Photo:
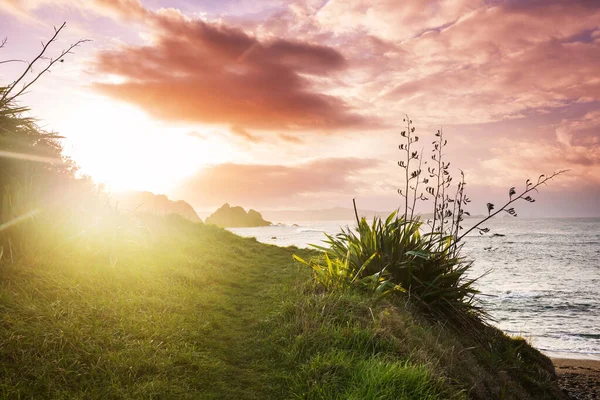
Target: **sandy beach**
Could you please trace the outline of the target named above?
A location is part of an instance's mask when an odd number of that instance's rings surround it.
[[[556,371],[559,378],[559,382],[564,392],[568,395],[570,399],[583,400],[591,400],[600,399],[600,360],[570,359],[552,358]]]

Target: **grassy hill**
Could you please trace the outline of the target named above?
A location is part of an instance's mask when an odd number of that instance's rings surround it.
[[[496,399],[561,398],[550,361],[521,340],[508,338],[494,329],[483,327],[478,333],[458,332],[439,323],[424,320],[399,301],[373,299],[357,293],[327,294],[313,284],[308,269],[292,261],[292,254],[310,257],[310,251],[265,245],[212,226],[192,223],[181,218],[148,216],[120,227],[119,236],[102,251],[93,251],[83,246],[62,247],[25,255],[13,262],[3,259],[0,268],[0,398],[106,399],[137,398],[171,399],[459,399],[463,398]]]

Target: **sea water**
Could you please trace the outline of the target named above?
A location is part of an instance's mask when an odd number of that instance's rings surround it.
[[[501,218],[485,224],[491,230],[488,234],[480,235],[475,231],[464,238],[463,254],[474,262],[468,275],[475,277],[481,276],[476,285],[482,294],[479,298],[494,319],[492,323],[507,333],[524,337],[533,345],[550,356],[600,359],[600,218],[588,219],[537,219]],[[299,221],[277,226],[254,228],[234,228],[229,230],[242,236],[254,237],[261,242],[284,246],[306,247],[310,244],[323,244],[324,232],[331,234],[339,233],[340,226],[354,226],[353,221],[315,222],[303,222]],[[465,228],[475,222],[465,221]]]

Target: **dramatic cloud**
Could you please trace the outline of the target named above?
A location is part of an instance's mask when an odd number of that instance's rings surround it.
[[[277,39],[262,41],[242,31],[223,24],[212,24],[199,20],[190,20],[170,9],[154,15],[152,22],[156,36],[154,44],[146,46],[129,46],[100,54],[96,63],[97,72],[119,76],[126,80],[120,84],[97,83],[95,88],[110,96],[139,105],[157,118],[180,122],[224,124],[253,129],[328,130],[363,125],[367,121],[355,113],[339,98],[316,91],[313,87],[313,78],[326,79],[333,73],[346,68],[345,58],[336,50],[329,47],[304,42]],[[134,7],[130,14],[139,13]]]
[[[271,206],[302,206],[306,196],[333,194],[344,196],[351,196],[357,186],[355,181],[362,171],[379,167],[378,160],[351,158],[343,159],[332,158],[330,159],[321,159],[293,166],[224,164],[207,167],[185,182],[173,193],[176,197],[185,199],[197,208],[218,206],[226,202],[233,204],[242,204],[254,207]]]
[[[327,2],[303,1],[293,2],[287,13],[279,14],[259,25],[263,31],[305,36],[341,49],[351,68],[340,75],[340,92],[345,93],[349,104],[385,119],[391,126],[399,113],[409,112],[414,118],[434,124],[481,123],[519,117],[530,111],[545,111],[574,102],[599,100],[600,86],[596,72],[600,67],[600,9],[597,2],[584,0],[565,1],[555,0],[492,1],[472,0],[449,1],[421,0],[401,4],[390,0],[355,0],[343,1],[331,0]]]

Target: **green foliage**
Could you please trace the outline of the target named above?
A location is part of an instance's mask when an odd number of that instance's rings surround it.
[[[326,252],[307,261],[296,255],[292,257],[297,261],[312,268],[315,280],[327,290],[331,291],[348,289],[352,285],[360,286],[374,293],[385,293],[395,287],[390,281],[385,279],[382,274],[362,275],[370,263],[376,258],[377,254],[372,255],[357,268],[350,261],[349,253],[344,257],[336,257],[332,260]]]
[[[295,258],[312,267],[318,282],[328,290],[346,286],[356,281],[361,283],[375,293],[403,293],[428,312],[451,314],[460,311],[480,316],[485,314],[473,298],[478,292],[474,286],[475,279],[466,279],[465,274],[470,266],[469,262],[456,256],[452,249],[451,237],[434,234],[421,234],[421,222],[416,218],[410,221],[405,220],[394,212],[384,221],[376,216],[370,225],[366,219],[362,218],[356,231],[342,228],[342,232],[334,236],[327,235],[325,242],[328,246],[314,246],[324,252],[325,264],[317,262],[307,263],[303,260]]]
[[[297,261],[309,266],[313,271],[315,280],[327,290],[334,290],[342,288],[348,285],[353,278],[349,263],[347,259],[335,258],[333,263],[326,253],[321,260],[314,259],[307,261],[296,255],[292,257]]]
[[[429,314],[444,315],[454,325],[469,326],[474,319],[484,319],[489,317],[474,298],[479,292],[475,287],[476,279],[466,278],[472,262],[461,256],[462,238],[472,230],[479,229],[481,234],[490,230],[479,226],[502,211],[516,217],[516,212],[510,205],[520,199],[530,202],[535,202],[529,194],[543,184],[566,171],[560,171],[548,176],[541,175],[536,184],[528,180],[524,191],[518,195],[514,187],[509,190],[509,201],[492,214],[495,205],[488,203],[488,216],[461,235],[462,223],[465,217],[471,215],[464,208],[471,202],[465,193],[466,182],[463,171],[453,194],[450,163],[444,161],[444,152],[447,142],[441,130],[436,133],[431,158],[434,166],[427,167],[427,175],[423,170],[428,163],[423,158],[423,150],[419,151],[413,148],[419,140],[411,119],[405,117],[406,128],[400,135],[404,141],[398,146],[404,157],[397,165],[404,170],[404,187],[397,191],[403,199],[403,211],[393,212],[385,221],[376,216],[370,224],[365,218],[359,219],[354,202],[357,225],[355,230],[342,228],[340,233],[334,236],[326,235],[325,246],[312,245],[326,254],[322,259],[309,261],[295,258],[313,269],[316,280],[327,290],[350,287],[352,283],[362,283],[361,287],[367,287],[374,293],[401,293],[410,301]],[[424,225],[415,210],[417,201],[433,200],[432,218]]]
[[[20,253],[33,239],[26,232],[38,210],[39,204],[38,200],[47,186],[47,181],[51,172],[47,164],[34,160],[54,157],[60,159],[60,148],[52,135],[45,133],[38,129],[33,120],[22,116],[28,109],[0,100],[0,193],[1,199],[0,208],[0,247],[6,250],[5,255],[9,256],[12,262],[15,253]],[[0,97],[6,92],[7,88],[0,87]]]

